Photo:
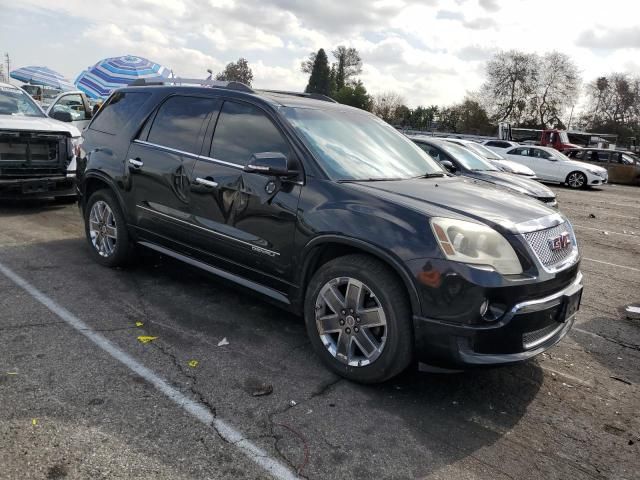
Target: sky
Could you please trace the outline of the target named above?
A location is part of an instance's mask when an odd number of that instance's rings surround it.
[[[0,54],[10,53],[13,68],[28,65],[46,65],[73,80],[85,68],[106,57],[130,54],[145,57],[172,69],[178,76],[205,78],[207,68],[220,72],[226,63],[245,57],[254,71],[254,87],[303,91],[308,77],[300,72],[300,63],[313,51],[323,48],[329,52],[338,45],[353,46],[360,52],[364,65],[361,78],[370,93],[399,92],[410,107],[435,104],[446,105],[461,101],[466,93],[478,90],[482,86],[485,62],[495,51],[513,49],[540,53],[555,50],[569,54],[577,65],[585,82],[614,71],[640,74],[640,19],[636,0],[350,0],[19,0],[0,0]]]

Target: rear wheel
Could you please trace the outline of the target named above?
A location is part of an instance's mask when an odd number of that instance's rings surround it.
[[[110,267],[122,266],[129,261],[132,253],[132,245],[130,241],[125,220],[118,202],[111,190],[103,189],[92,194],[84,210],[85,218],[85,232],[92,256],[98,263]]]
[[[404,285],[386,265],[367,255],[350,255],[333,260],[322,266],[313,277],[308,287],[305,302],[305,320],[309,337],[315,351],[329,368],[340,375],[354,381],[365,383],[382,382],[402,372],[411,362],[413,350],[413,331],[409,303]]]
[[[583,173],[578,171],[574,171],[569,174],[566,179],[566,182],[569,187],[575,189],[585,188],[587,185],[587,176]]]

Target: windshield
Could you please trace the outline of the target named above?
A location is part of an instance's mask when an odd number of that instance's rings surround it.
[[[469,170],[476,171],[498,171],[500,170],[477,154],[470,150],[464,147],[462,147],[456,144],[442,142],[439,146]]]
[[[465,146],[487,159],[494,160],[504,160],[504,157],[495,152],[487,147],[483,145],[475,143],[466,143]]]
[[[0,87],[0,115],[23,116],[40,117],[44,116],[44,114],[27,93],[21,90]]]
[[[562,153],[557,150],[550,148],[546,149],[543,150],[547,152],[553,157],[559,160],[564,161],[572,161],[569,157]]]
[[[330,176],[337,180],[381,180],[404,179],[432,174],[442,174],[443,170],[436,162],[411,141],[387,123],[368,113],[348,110],[326,110],[292,107],[283,107],[282,112],[296,130],[301,134],[316,157]]]

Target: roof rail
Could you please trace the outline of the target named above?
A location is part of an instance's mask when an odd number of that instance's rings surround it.
[[[137,79],[129,85],[132,86],[142,86],[165,85],[171,85],[175,86],[190,85],[217,88],[224,88],[241,91],[249,93],[256,93],[249,86],[243,83],[235,81],[223,81],[203,79],[192,79],[176,77],[172,78],[156,77]]]
[[[322,101],[325,101],[333,103],[339,103],[330,97],[322,94],[314,93],[298,92],[275,90],[257,90],[260,92],[272,93],[285,95],[289,95],[301,97],[314,99]]]

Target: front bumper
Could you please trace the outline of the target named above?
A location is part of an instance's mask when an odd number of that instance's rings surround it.
[[[15,179],[4,179],[0,177],[0,199],[34,198],[72,196],[76,195],[75,180],[75,175],[56,175],[42,177]]]
[[[582,274],[578,272],[570,284],[559,290],[543,297],[521,301],[493,322],[484,324],[456,324],[437,319],[415,316],[414,321],[416,349],[418,360],[432,365],[446,367],[460,367],[508,364],[527,360],[545,351],[560,341],[571,330],[580,301],[582,290]]]

